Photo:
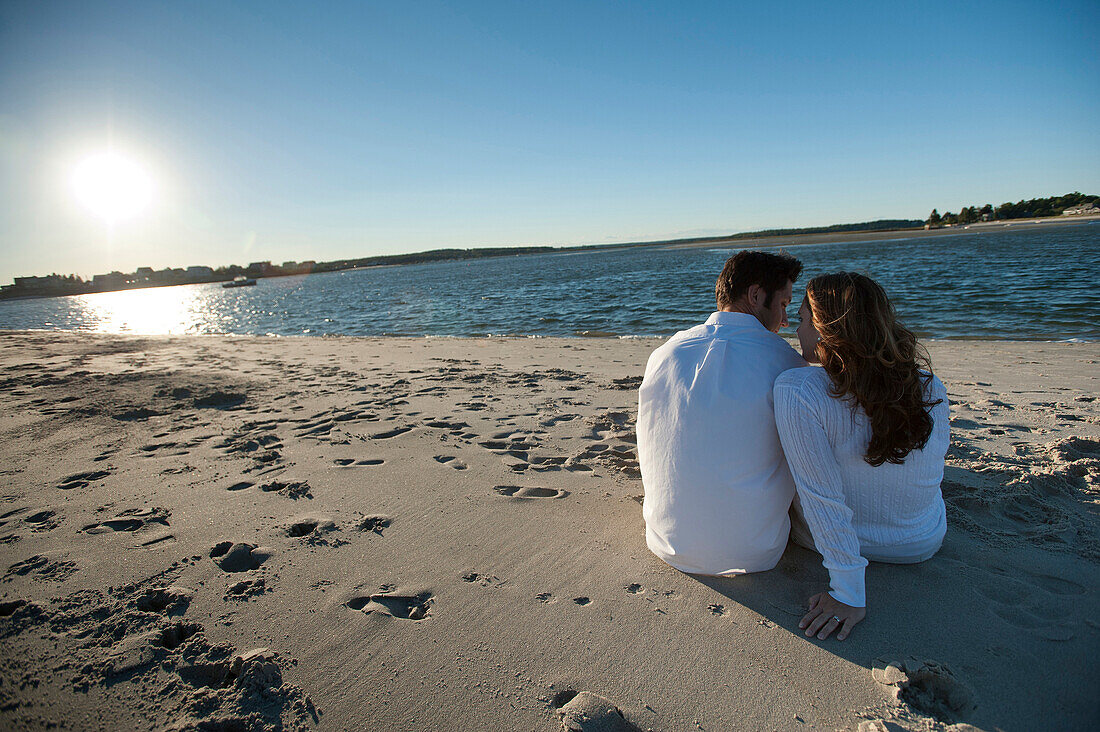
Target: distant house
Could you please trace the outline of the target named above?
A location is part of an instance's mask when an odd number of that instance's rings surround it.
[[[270,270],[272,266],[270,261],[262,261],[260,262],[253,262],[248,265],[247,270],[250,274],[256,274],[261,275],[265,274]]]
[[[22,291],[31,291],[40,293],[45,292],[58,292],[66,288],[68,284],[64,278],[55,274],[41,277],[36,276],[24,277],[17,277],[13,279],[14,289]]]
[[[108,274],[100,274],[93,276],[92,283],[94,289],[101,290],[109,290],[122,288],[129,284],[131,280],[130,276],[117,271],[113,271]]]
[[[152,278],[155,274],[155,271],[150,267],[138,267],[135,272],[136,277],[139,279],[145,278],[146,279]]]
[[[1100,206],[1093,202],[1089,202],[1065,209],[1062,213],[1063,216],[1072,215],[1093,215],[1100,214]]]
[[[152,279],[155,283],[162,284],[178,284],[186,281],[186,272],[181,268],[165,268],[165,269],[157,271]]]
[[[283,274],[305,274],[309,273],[314,269],[316,262],[312,260],[302,261],[304,262],[289,261],[283,262],[279,268]]]
[[[209,278],[213,276],[213,268],[206,266],[189,266],[186,270],[186,275],[188,279],[198,279]]]

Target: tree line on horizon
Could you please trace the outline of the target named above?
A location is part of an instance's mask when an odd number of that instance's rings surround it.
[[[815,234],[822,233],[834,233],[868,231],[883,231],[901,229],[918,228],[925,223],[920,220],[896,219],[881,219],[874,221],[813,227],[778,229],[771,229],[734,234],[720,239],[738,239]]]
[[[1022,200],[1015,203],[1007,202],[995,207],[988,203],[980,207],[972,206],[963,206],[957,214],[948,211],[941,215],[934,208],[925,223],[931,227],[974,223],[982,221],[1058,216],[1066,209],[1089,203],[1100,204],[1100,196],[1083,194],[1078,191],[1060,196]]]

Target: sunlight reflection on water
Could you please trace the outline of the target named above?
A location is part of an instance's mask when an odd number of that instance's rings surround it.
[[[194,288],[166,287],[79,296],[73,299],[75,307],[83,310],[82,318],[88,330],[113,333],[136,333],[154,335],[193,334],[207,332],[216,315],[202,291]]]

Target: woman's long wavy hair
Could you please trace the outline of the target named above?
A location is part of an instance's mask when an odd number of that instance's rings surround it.
[[[912,332],[897,321],[894,308],[882,287],[866,276],[857,273],[844,272],[815,277],[807,285],[807,302],[820,340],[816,346],[816,355],[832,382],[831,395],[836,398],[849,400],[863,409],[870,421],[872,433],[864,460],[875,467],[887,462],[901,465],[911,450],[923,448],[932,433],[933,421],[928,410],[940,401],[926,401],[926,387],[932,376],[929,357]]]

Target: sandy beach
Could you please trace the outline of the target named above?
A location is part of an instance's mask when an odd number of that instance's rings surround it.
[[[550,339],[137,337],[35,332],[0,333],[0,471],[0,727],[10,729],[614,730],[1087,730],[1100,726],[1100,403],[1100,343],[930,342],[933,364],[952,400],[952,441],[943,489],[948,505],[949,534],[938,556],[917,566],[870,565],[867,617],[846,641],[806,639],[796,628],[807,597],[827,587],[819,556],[790,544],[776,570],[732,579],[685,575],[660,562],[645,548],[634,428],[637,388],[654,339]]]

